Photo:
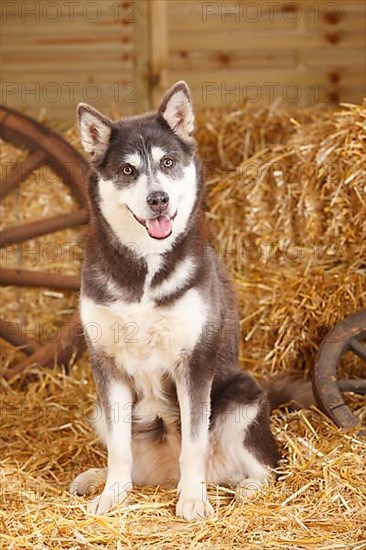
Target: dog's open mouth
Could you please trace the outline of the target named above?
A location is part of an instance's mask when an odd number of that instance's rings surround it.
[[[172,232],[173,221],[177,214],[177,212],[171,217],[167,215],[161,215],[153,218],[143,219],[138,217],[132,212],[131,212],[136,220],[145,227],[150,237],[157,239],[164,239],[170,236]]]

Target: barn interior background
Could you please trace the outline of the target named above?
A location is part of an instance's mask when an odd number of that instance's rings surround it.
[[[361,102],[364,91],[365,11],[364,2],[357,0],[284,2],[263,0],[254,2],[242,1],[210,2],[199,0],[163,0],[117,1],[113,0],[58,2],[44,0],[37,2],[4,2],[2,6],[3,28],[3,60],[2,93],[9,106],[26,108],[29,113],[37,115],[45,108],[49,117],[74,120],[75,106],[79,101],[88,101],[107,111],[112,108],[125,115],[156,107],[164,89],[183,77],[190,83],[196,105],[215,105],[247,99],[253,103],[267,103],[279,97],[291,105],[309,106],[319,102]]]
[[[207,179],[207,218],[217,250],[229,268],[237,289],[241,318],[241,365],[257,376],[286,372],[308,376],[313,369],[320,343],[328,331],[347,316],[365,308],[365,102],[365,4],[361,1],[243,1],[213,2],[173,0],[41,2],[1,2],[2,44],[1,99],[6,106],[28,114],[55,131],[77,150],[81,151],[74,120],[75,105],[82,100],[113,116],[134,114],[157,106],[166,87],[182,77],[190,85],[197,111],[197,137]],[[84,202],[82,158],[75,163],[69,147],[35,123],[31,140],[27,120],[13,118],[2,108],[1,177],[1,327],[14,343],[0,339],[2,368],[1,387],[1,541],[5,548],[257,548],[362,549],[365,544],[365,443],[357,430],[365,421],[364,397],[348,392],[344,399],[359,423],[355,430],[342,430],[317,409],[296,412],[276,411],[272,424],[284,455],[277,482],[244,504],[234,503],[232,489],[210,487],[210,495],[217,512],[216,518],[192,526],[174,518],[175,491],[136,487],[128,506],[100,519],[85,515],[85,499],[67,495],[68,482],[81,470],[105,464],[105,453],[89,426],[88,415],[95,397],[87,354],[77,355],[78,334],[66,355],[57,358],[55,342],[64,343],[73,331],[84,227],[87,217]],[[364,378],[364,363],[354,354],[347,353],[340,362],[339,377]],[[43,225],[17,229],[21,225],[42,222],[51,217],[53,233],[45,235]],[[40,344],[52,345],[46,362],[37,354]],[[72,227],[62,229],[66,216]]]

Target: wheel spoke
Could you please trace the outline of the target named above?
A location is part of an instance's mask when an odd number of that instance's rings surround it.
[[[0,319],[0,337],[17,347],[22,347],[21,351],[23,351],[26,355],[30,355],[39,349],[40,345],[36,342],[29,339],[28,338],[23,330],[20,329],[17,323],[6,321]]]
[[[41,148],[29,155],[25,161],[17,164],[14,171],[9,172],[1,182],[0,191],[0,199],[2,199],[11,191],[18,187],[21,182],[26,180],[30,174],[31,174],[42,165],[46,163],[47,158],[47,154]]]
[[[352,351],[361,359],[365,360],[366,362],[366,347],[362,345],[360,341],[355,338],[352,338],[349,342],[349,346]]]
[[[29,223],[0,231],[0,247],[3,247],[12,244],[21,242],[63,229],[81,224],[87,223],[88,219],[88,213],[86,209],[80,209],[71,213],[57,216],[43,220]]]
[[[350,392],[357,393],[362,395],[366,395],[366,379],[341,379],[343,380],[339,380],[338,385],[341,391],[344,392]]]
[[[71,361],[75,361],[85,349],[85,342],[78,312],[74,313],[61,328],[57,336],[53,342],[49,342],[39,347],[37,351],[13,367],[4,372],[4,376],[10,383],[17,377],[22,375],[26,376],[29,370],[33,367],[37,367],[41,366],[52,368],[57,365],[65,365],[67,368]]]
[[[60,290],[79,290],[80,286],[80,282],[79,278],[75,276],[52,273],[39,272],[35,271],[29,271],[10,269],[0,269],[0,286],[18,286],[41,287]]]

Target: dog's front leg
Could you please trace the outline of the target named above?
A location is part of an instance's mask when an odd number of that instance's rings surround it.
[[[192,380],[188,380],[183,377],[176,381],[177,394],[179,402],[181,422],[180,480],[178,487],[178,501],[176,509],[177,515],[187,520],[201,519],[213,514],[213,509],[207,498],[206,479],[206,466],[209,438],[209,421],[211,381],[207,382],[203,387],[195,388]]]
[[[105,433],[101,434],[106,441],[108,453],[108,469],[106,481],[103,492],[89,503],[88,508],[89,513],[102,514],[106,512],[116,504],[125,500],[128,493],[132,487],[132,481],[131,477],[132,469],[131,430],[132,404],[133,396],[131,388],[128,383],[122,380],[113,379],[108,381],[107,385],[103,390],[103,394],[101,400],[104,418],[104,425]]]

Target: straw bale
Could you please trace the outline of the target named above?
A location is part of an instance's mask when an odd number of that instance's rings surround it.
[[[282,371],[308,375],[321,341],[327,330],[347,315],[365,307],[365,106],[343,105],[336,114],[317,108],[288,114],[275,107],[238,106],[199,113],[197,135],[207,178],[207,218],[216,248],[230,271],[237,290],[241,321],[240,365],[258,376]],[[88,358],[85,353],[66,375],[63,366],[51,371],[40,369],[41,377],[24,388],[19,381],[10,386],[1,380],[1,467],[0,547],[12,549],[146,548],[251,549],[360,549],[366,547],[365,470],[366,445],[355,432],[343,432],[316,409],[293,412],[276,410],[271,423],[284,455],[278,470],[278,479],[242,505],[235,502],[233,489],[213,486],[208,489],[217,515],[212,519],[191,524],[174,517],[175,491],[136,487],[126,508],[120,507],[103,517],[88,516],[83,498],[69,496],[66,489],[73,476],[87,468],[105,465],[106,455],[87,421],[95,396]],[[71,229],[38,239],[1,254],[1,266],[79,273],[83,230]],[[42,170],[30,177],[23,187],[7,199],[2,207],[1,227],[9,227],[19,222],[68,211],[76,206],[68,190],[57,178],[51,183]],[[6,287],[1,289],[2,315],[6,319],[25,323],[28,328],[61,322],[78,303],[76,293]],[[352,356],[345,357],[340,374],[362,376],[365,368]],[[361,422],[365,424],[364,398],[349,394],[346,401]],[[0,358],[5,369],[22,353],[3,343]],[[4,143],[1,158],[3,162],[24,160],[25,154]],[[42,254],[30,254],[37,246],[44,251],[50,242],[57,245],[61,252],[55,263]],[[72,145],[79,147],[76,129],[61,129]],[[73,256],[65,248],[65,242],[72,243]]]
[[[329,328],[349,314],[365,306],[365,249],[366,245],[365,166],[365,106],[347,106],[337,113],[322,112],[318,109],[301,111],[293,115],[266,107],[256,110],[250,106],[228,113],[222,112],[211,119],[209,112],[204,115],[200,132],[202,153],[209,159],[210,176],[207,183],[208,216],[218,250],[236,281],[242,319],[242,359],[249,364],[261,364],[265,371],[311,368],[318,345]]]

